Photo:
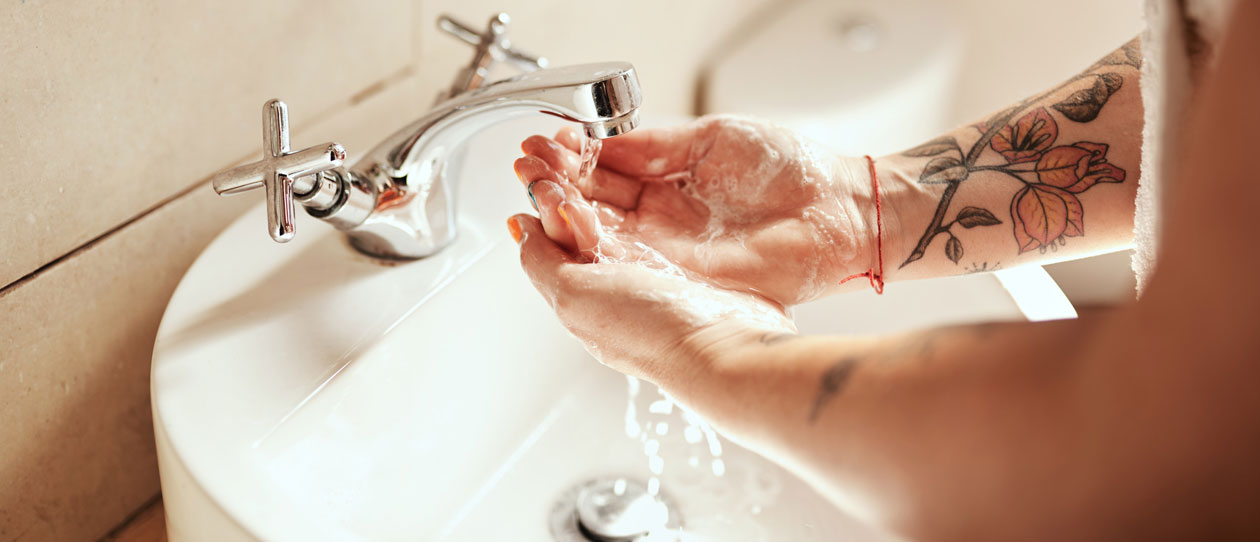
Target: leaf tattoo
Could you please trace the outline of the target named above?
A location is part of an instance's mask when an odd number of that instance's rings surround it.
[[[925,184],[943,184],[965,180],[969,174],[969,170],[959,159],[951,157],[938,157],[929,162],[921,174],[919,182]]]
[[[1001,221],[988,210],[972,206],[968,206],[963,208],[957,215],[956,222],[968,229],[979,226],[985,226],[1001,224]]]
[[[1123,183],[1127,172],[1107,159],[1109,145],[1088,140],[1059,145],[1060,128],[1050,108],[1069,121],[1085,124],[1096,119],[1112,96],[1124,86],[1123,75],[1104,68],[1127,67],[1141,68],[1139,44],[1134,40],[1095,63],[1090,69],[1056,87],[1004,110],[975,126],[982,136],[964,152],[953,136],[940,137],[903,152],[903,156],[931,158],[920,173],[919,184],[945,184],[935,213],[920,239],[900,267],[922,259],[933,239],[940,235],[947,235],[943,251],[946,258],[958,266],[965,255],[963,241],[952,229],[956,225],[966,229],[999,225],[1004,223],[990,210],[974,206],[964,206],[951,221],[945,222],[953,198],[963,183],[980,172],[994,172],[1019,181],[1023,185],[1013,194],[1010,205],[1010,223],[1019,253],[1037,249],[1043,252],[1066,244],[1067,238],[1084,236],[1085,231],[1084,208],[1078,195],[1100,183]],[[1048,108],[1044,107],[1029,108],[1054,92],[1082,81],[1089,83]],[[976,165],[987,149],[995,153],[1006,163],[998,165]]]
[[[1104,73],[1097,76],[1094,85],[1090,88],[1079,90],[1052,107],[1071,120],[1081,123],[1089,122],[1095,119],[1112,94],[1122,86],[1123,80],[1120,76],[1113,73]]]
[[[913,157],[926,157],[938,155],[952,150],[961,153],[960,148],[955,138],[951,136],[942,136],[903,152],[902,155]]]
[[[948,240],[945,246],[946,257],[956,264],[960,261],[963,255],[963,249],[961,241],[955,236],[951,235]]]

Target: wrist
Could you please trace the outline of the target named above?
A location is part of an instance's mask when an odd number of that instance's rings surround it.
[[[762,328],[737,319],[724,319],[694,331],[686,336],[680,344],[681,359],[672,365],[688,368],[683,371],[676,371],[669,375],[660,375],[665,382],[656,383],[672,388],[691,389],[699,383],[716,381],[715,375],[730,373],[752,347],[767,344],[783,337],[795,336],[796,332],[791,326],[775,329]]]
[[[851,193],[850,204],[856,208],[852,212],[860,218],[861,234],[860,256],[854,261],[869,262],[870,269],[881,272],[884,281],[893,281],[900,277],[899,266],[914,244],[914,228],[919,227],[912,218],[918,216],[931,216],[936,199],[927,186],[916,182],[911,165],[899,155],[872,158],[873,164],[866,157],[846,158]]]
[[[837,246],[837,252],[849,252],[837,256],[839,280],[845,281],[844,290],[865,288],[890,280],[896,269],[893,259],[900,249],[901,220],[897,208],[907,192],[903,177],[899,175],[896,166],[885,159],[870,159],[864,156],[840,158],[836,196],[850,232],[851,246]]]
[[[918,175],[923,166],[897,154],[875,158],[883,209],[883,231],[884,267],[887,281],[903,278],[921,278],[907,275],[899,269],[914,248],[926,224],[931,218],[940,199],[940,184],[928,185],[918,182]]]

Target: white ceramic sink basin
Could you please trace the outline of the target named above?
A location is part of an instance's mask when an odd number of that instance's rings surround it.
[[[660,488],[676,505],[690,540],[879,540],[883,538],[833,508],[802,481],[756,455],[722,440],[720,457],[712,456],[708,441],[687,442],[680,410],[667,415],[648,412],[658,393],[646,384],[635,403],[642,438],[627,437],[627,379],[593,362],[560,326],[521,272],[503,219],[530,206],[510,169],[521,139],[531,133],[554,133],[557,121],[526,118],[489,131],[469,146],[467,176],[460,183],[461,234],[455,244],[433,258],[391,267],[355,253],[333,229],[312,219],[302,220],[295,242],[280,246],[268,240],[261,206],[237,221],[207,249],[182,281],[166,312],[155,348],[152,378],[153,408],[171,540],[551,540],[549,518],[560,496],[582,481],[608,474],[647,480],[651,475],[642,440],[658,440],[664,465]],[[1016,302],[994,275],[984,274],[891,286],[882,298],[863,291],[799,308],[800,327],[807,332],[880,332],[962,321],[1024,318]],[[1058,289],[1043,284],[1027,291],[1062,302]]]

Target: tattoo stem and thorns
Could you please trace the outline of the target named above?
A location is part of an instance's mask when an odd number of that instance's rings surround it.
[[[963,207],[950,222],[946,222],[951,203],[962,184],[978,172],[994,172],[1022,183],[1011,202],[1010,218],[1019,254],[1036,248],[1043,252],[1065,245],[1068,237],[1084,236],[1084,209],[1077,195],[1098,183],[1119,183],[1125,180],[1125,170],[1107,161],[1108,143],[1086,141],[1054,146],[1059,134],[1058,122],[1046,107],[1039,107],[1010,123],[1016,116],[1063,88],[1084,81],[1088,84],[1050,107],[1065,119],[1077,123],[1089,123],[1096,119],[1109,99],[1123,86],[1124,78],[1117,71],[1102,71],[1126,67],[1141,68],[1141,58],[1137,40],[1133,40],[1097,62],[1084,72],[1047,91],[1019,103],[974,126],[982,135],[964,152],[953,136],[943,136],[903,152],[908,157],[933,157],[924,167],[917,182],[923,184],[946,184],[930,223],[899,269],[924,257],[931,242],[939,235],[946,235],[945,256],[957,265],[965,254],[963,244],[953,229],[956,224],[967,229],[1003,224],[991,210],[973,206]],[[989,148],[1005,160],[1003,165],[976,165]]]

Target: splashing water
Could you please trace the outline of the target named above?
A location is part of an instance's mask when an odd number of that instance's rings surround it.
[[[649,495],[656,496],[660,489],[660,477],[664,471],[665,461],[660,454],[662,448],[660,439],[669,435],[669,419],[677,407],[684,423],[683,440],[690,445],[702,446],[707,449],[709,457],[708,466],[714,477],[720,478],[726,474],[726,466],[722,457],[722,445],[717,433],[698,415],[676,404],[670,396],[658,388],[659,397],[648,405],[645,420],[640,420],[636,403],[642,389],[641,381],[637,377],[627,376],[628,400],[625,416],[625,431],[627,436],[641,443],[651,477],[648,482]],[[698,469],[701,464],[699,457],[693,454],[687,461],[688,468]]]

